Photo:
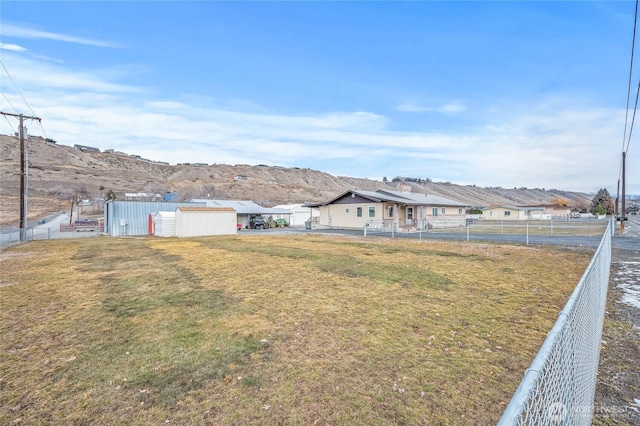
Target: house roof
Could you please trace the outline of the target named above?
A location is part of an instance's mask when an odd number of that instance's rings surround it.
[[[482,209],[482,211],[486,211],[496,209],[503,209],[519,211],[544,211],[545,209],[544,207],[540,207],[518,206],[513,206],[505,205],[503,206],[497,206],[489,207]]]
[[[427,194],[408,193],[404,192],[383,190],[373,191],[349,190],[328,201],[314,204],[309,204],[309,207],[316,207],[325,206],[333,203],[349,194],[354,194],[373,202],[392,202],[405,205],[421,205],[440,206],[463,207],[467,207],[467,205],[459,202],[435,195]]]
[[[554,209],[563,210],[570,209],[570,207],[557,204],[537,204],[539,205],[531,206],[519,206],[528,208],[535,207],[549,209]]]
[[[443,197],[431,194],[408,193],[404,192],[396,191],[380,190],[377,192],[391,194],[398,197],[411,200],[413,204],[422,205],[446,206],[459,207],[469,207],[468,205],[460,202]],[[412,204],[406,202],[404,204]]]
[[[265,208],[251,201],[245,200],[220,200],[198,199],[193,199],[192,202],[200,202],[205,203],[206,207],[219,207],[232,208],[239,214],[290,214],[290,210],[275,208]]]

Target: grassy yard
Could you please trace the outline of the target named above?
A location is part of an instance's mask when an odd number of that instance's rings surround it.
[[[255,236],[190,239],[102,238],[33,242],[0,252],[0,423],[45,424],[285,424],[298,425],[495,424],[592,255],[546,247],[317,236]]]

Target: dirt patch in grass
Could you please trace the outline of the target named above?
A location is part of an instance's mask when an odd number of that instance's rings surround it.
[[[501,245],[313,236],[254,236],[192,239],[96,239],[36,242],[1,252],[2,282],[13,283],[0,288],[0,325],[2,333],[0,367],[0,422],[129,424],[134,423],[227,424],[495,424],[590,259],[590,253],[567,252],[550,247]]]

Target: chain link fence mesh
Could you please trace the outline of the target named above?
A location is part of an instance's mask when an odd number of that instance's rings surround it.
[[[611,240],[614,222],[610,221],[600,243],[588,267],[535,358],[499,422],[500,426],[515,425],[590,425],[592,420],[593,407],[605,310],[611,260]]]

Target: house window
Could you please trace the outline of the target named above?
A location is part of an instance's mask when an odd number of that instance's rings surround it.
[[[388,217],[391,218],[393,217],[393,212],[394,214],[393,207],[394,206],[389,206],[388,209]]]
[[[347,209],[346,207],[345,212],[347,215],[350,211],[350,209],[348,208]]]
[[[441,209],[441,213],[444,215],[446,211],[446,210],[443,206]]]
[[[504,216],[509,216],[511,215],[511,211],[505,211],[504,214]]]
[[[375,207],[369,207],[369,217],[375,217]]]
[[[432,207],[432,215],[434,216],[438,216],[438,208],[434,207],[433,209]]]
[[[362,217],[362,207],[357,207],[356,210],[357,217]]]
[[[413,220],[413,207],[407,207],[407,219],[409,220]]]
[[[461,208],[458,209],[458,213],[459,215],[463,214],[463,209]]]

